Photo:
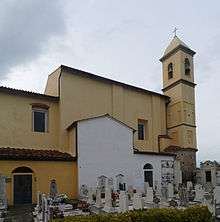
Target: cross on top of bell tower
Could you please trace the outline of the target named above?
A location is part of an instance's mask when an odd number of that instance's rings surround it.
[[[175,27],[173,31],[174,35],[175,38],[177,35],[177,30],[179,30]]]

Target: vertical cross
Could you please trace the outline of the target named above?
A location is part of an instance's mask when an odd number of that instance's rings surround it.
[[[176,34],[178,29],[175,27],[173,33],[174,33],[174,37],[178,36]]]

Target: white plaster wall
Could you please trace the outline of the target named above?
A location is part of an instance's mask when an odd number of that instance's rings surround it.
[[[143,154],[133,154],[133,130],[114,120],[108,117],[101,117],[82,121],[78,122],[78,173],[79,189],[84,184],[93,187],[97,185],[97,178],[102,175],[113,178],[116,184],[116,175],[121,174],[125,175],[125,181],[129,187],[131,185],[138,188],[144,187],[144,177],[143,166],[147,163],[152,164],[154,171],[154,181],[158,181],[160,186],[161,170],[161,160],[173,160],[172,156],[145,155]]]
[[[133,177],[130,173],[134,166],[132,161],[133,151],[133,130],[117,122],[110,118],[106,117],[99,117],[101,118],[96,118],[79,122],[78,125],[78,171],[79,187],[84,184],[91,186],[96,186],[97,181],[97,177],[104,175],[108,177],[112,177],[115,181],[115,176],[121,173],[126,176],[126,182],[130,181]]]
[[[148,163],[152,165],[153,167],[153,186],[155,186],[155,181],[159,182],[158,183],[157,185],[160,190],[161,188],[161,160],[174,160],[174,156],[154,155],[138,154],[134,154],[134,157],[133,157],[135,165],[135,180],[134,178],[135,183],[134,184],[137,188],[138,189],[142,190],[144,186],[144,172],[143,168],[146,163]]]

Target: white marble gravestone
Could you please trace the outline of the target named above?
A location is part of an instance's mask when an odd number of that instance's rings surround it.
[[[148,182],[144,182],[144,189],[145,193],[147,193],[147,189],[150,187]]]
[[[37,193],[37,202],[36,211],[38,212],[42,210],[42,194],[39,190]]]
[[[168,198],[170,199],[174,198],[174,188],[172,183],[168,183],[167,189],[168,191]]]
[[[94,205],[98,208],[101,208],[102,206],[101,193],[101,188],[99,187],[97,187],[96,192],[96,204]]]
[[[2,208],[2,210],[7,208],[7,200],[6,185],[6,177],[1,175],[0,176],[0,211]]]
[[[220,186],[216,186],[214,189],[214,199],[216,204],[220,204]]]
[[[195,186],[195,196],[194,201],[201,202],[203,202],[204,198],[205,191],[202,186],[203,185],[198,184],[196,185]]]
[[[94,191],[92,187],[89,187],[88,190],[88,198],[87,202],[90,204],[94,203],[93,202],[93,197]]]
[[[103,211],[107,212],[111,212],[113,211],[112,202],[112,191],[109,185],[106,186],[105,195],[105,204],[103,210]]]
[[[47,199],[45,195],[43,193],[42,198],[42,208],[43,218],[43,222],[48,222],[49,220],[49,211]]]
[[[191,181],[187,181],[187,191],[189,191],[193,189],[193,183]]]
[[[129,205],[128,203],[128,199],[127,195],[125,191],[120,191],[119,198],[119,212],[123,213],[129,210],[128,205]]]
[[[153,202],[153,191],[152,187],[148,187],[147,190],[147,192],[145,200],[146,202],[151,203]]]
[[[134,193],[133,204],[133,208],[136,210],[145,208],[144,207],[144,202],[141,194],[139,193]]]

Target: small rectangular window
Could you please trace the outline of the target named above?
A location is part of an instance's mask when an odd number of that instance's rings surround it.
[[[145,125],[142,123],[138,123],[138,140],[144,140],[145,138]]]
[[[40,109],[33,109],[33,131],[36,132],[47,132],[48,128],[47,123],[48,125],[48,110]]]
[[[149,134],[148,129],[148,121],[143,119],[138,119],[138,140],[147,140],[148,138],[148,132]]]

